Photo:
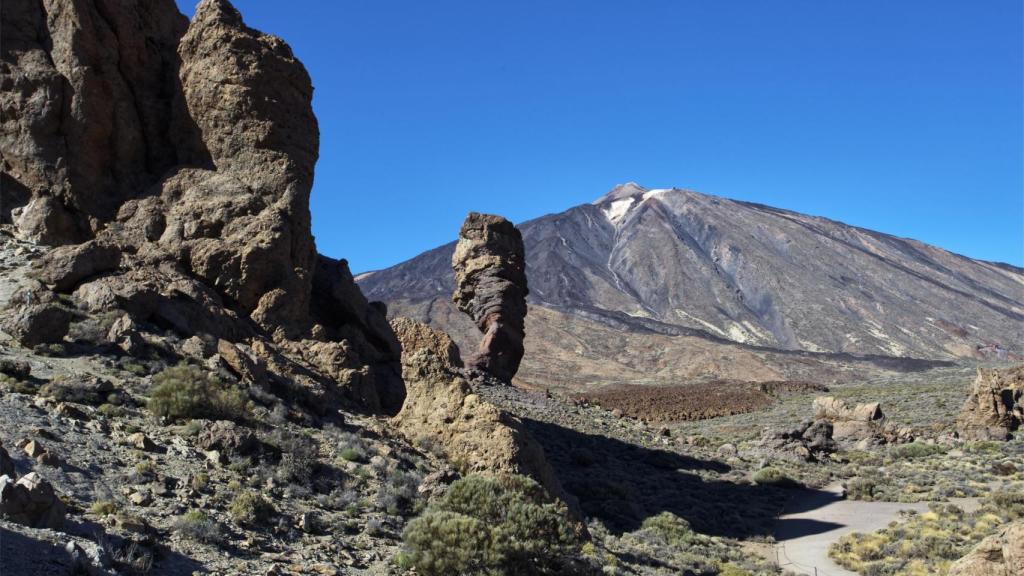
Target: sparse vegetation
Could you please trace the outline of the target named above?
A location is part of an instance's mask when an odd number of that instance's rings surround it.
[[[464,574],[553,574],[578,551],[576,537],[563,506],[549,501],[540,486],[529,478],[513,475],[498,477],[471,476],[455,481],[439,501],[431,505],[423,515],[410,522],[402,535],[407,549],[402,561],[416,568],[418,573],[429,575]]]
[[[249,491],[238,493],[231,504],[229,509],[232,519],[239,524],[253,526],[263,523],[276,513],[276,511],[272,504],[257,492]]]
[[[153,414],[169,421],[181,421],[199,418],[238,420],[244,419],[248,413],[248,400],[245,392],[234,386],[224,383],[215,375],[196,366],[188,365],[178,365],[164,370],[154,377],[148,407]]]
[[[756,471],[753,477],[754,483],[762,485],[770,485],[782,487],[796,487],[800,485],[780,469],[776,467],[769,466]]]
[[[221,530],[219,525],[200,510],[192,510],[175,519],[172,525],[172,529],[178,534],[185,538],[195,541],[207,543],[218,543],[222,538]]]
[[[923,574],[945,574],[953,562],[965,554],[982,539],[996,531],[1001,525],[1024,516],[1024,492],[999,492],[992,494],[977,511],[968,513],[952,504],[932,504],[926,513],[907,512],[902,521],[892,523],[884,529],[868,534],[856,533],[845,536],[830,548],[830,556],[843,567],[860,573],[881,576],[917,576]]]
[[[89,506],[89,512],[98,516],[105,516],[116,513],[118,510],[116,503],[111,500],[98,500]]]

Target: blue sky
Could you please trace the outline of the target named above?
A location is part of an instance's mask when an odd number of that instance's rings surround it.
[[[321,148],[312,200],[314,232],[320,252],[349,260],[355,272],[390,266],[454,238],[466,211],[494,212],[518,222],[594,200],[617,183],[633,181],[648,187],[679,187],[796,210],[931,243],[973,257],[1024,265],[1024,17],[1020,0],[953,1],[931,0],[782,0],[778,1],[440,0],[234,0],[249,25],[285,38],[309,70],[315,87],[314,106],[321,128]],[[178,0],[189,15],[195,2]]]

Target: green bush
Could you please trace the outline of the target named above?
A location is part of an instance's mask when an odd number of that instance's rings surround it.
[[[198,510],[193,510],[175,519],[172,525],[172,530],[187,539],[200,542],[213,543],[217,543],[222,540],[220,528],[216,522],[212,520],[204,513]]]
[[[876,484],[873,480],[866,478],[856,477],[849,480],[846,484],[846,495],[850,500],[874,501],[875,497]]]
[[[564,563],[579,550],[576,535],[563,505],[550,501],[542,487],[529,478],[515,475],[492,477],[474,475],[455,481],[439,501],[431,505],[423,515],[411,521],[402,534],[406,549],[401,561],[415,567],[418,573],[428,575],[467,574],[517,575],[562,573]]]
[[[668,545],[680,547],[693,542],[694,536],[689,523],[684,519],[670,512],[665,511],[647,518],[642,522],[641,529],[646,531],[659,538]]]
[[[778,468],[769,466],[756,471],[753,477],[754,484],[763,485],[770,485],[782,487],[795,487],[800,484],[791,478]]]
[[[245,392],[234,386],[224,383],[215,375],[196,366],[186,365],[178,365],[164,370],[154,377],[147,406],[154,415],[172,421],[182,421],[197,418],[236,420],[244,419],[248,413],[248,400]]]
[[[238,494],[232,502],[230,506],[229,511],[232,517],[237,523],[245,525],[257,525],[269,519],[276,511],[271,503],[258,493],[249,491]]]
[[[898,445],[892,448],[890,453],[894,458],[901,459],[910,459],[919,458],[944,453],[946,449],[938,445],[932,445],[920,442],[913,442],[913,443]]]

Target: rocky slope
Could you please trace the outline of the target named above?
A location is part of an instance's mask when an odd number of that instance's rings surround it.
[[[553,378],[574,385],[616,382],[616,372],[625,380],[675,383],[682,379],[714,377],[762,380],[791,378],[812,365],[827,378],[852,366],[871,364],[846,355],[952,360],[959,358],[1009,358],[1020,356],[1024,339],[1024,271],[1013,266],[972,260],[932,246],[797,213],[680,190],[648,190],[627,183],[591,203],[522,223],[530,288],[525,360],[520,380],[540,385],[540,375],[554,370]],[[386,301],[393,313],[414,317],[450,331],[461,346],[466,341],[467,323],[451,311],[448,300],[454,284],[448,264],[455,244],[447,244],[389,269],[359,275],[358,282],[370,298]],[[572,370],[558,369],[568,361]]]

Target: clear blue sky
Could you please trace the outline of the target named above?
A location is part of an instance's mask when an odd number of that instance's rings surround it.
[[[738,1],[696,0],[507,0],[503,1],[401,0],[234,0],[249,25],[285,38],[309,70],[315,86],[314,106],[321,128],[321,149],[312,201],[314,231],[321,253],[348,258],[355,272],[389,266],[454,238],[467,210],[494,212],[518,222],[595,199],[617,183],[635,181],[647,187],[680,187],[792,209],[931,243],[974,257],[1024,265],[1024,17],[1020,0],[951,1],[833,0]],[[186,15],[195,2],[178,0]]]

